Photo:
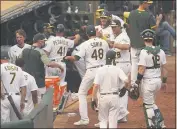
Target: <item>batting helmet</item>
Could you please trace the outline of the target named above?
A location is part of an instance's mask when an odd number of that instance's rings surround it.
[[[150,29],[147,29],[143,31],[143,33],[142,31],[140,35],[144,40],[149,39],[155,39],[156,35],[154,31]]]
[[[64,32],[65,30],[65,28],[63,24],[58,24],[56,30],[56,32]]]

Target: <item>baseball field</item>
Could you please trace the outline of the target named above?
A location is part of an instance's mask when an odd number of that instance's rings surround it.
[[[175,128],[176,126],[176,78],[176,57],[174,56],[170,56],[172,57],[167,57],[168,69],[168,86],[166,90],[166,92],[161,90],[161,91],[158,92],[156,99],[156,103],[159,107],[163,115],[165,120],[165,124],[167,127],[168,128]],[[57,116],[54,122],[54,128],[95,128],[94,125],[94,124],[98,122],[98,120],[97,113],[91,109],[90,102],[91,100],[89,95],[88,98],[88,113],[90,120],[90,122],[88,126],[75,126],[72,124],[80,119],[78,105],[79,103],[77,102],[67,107],[64,111],[64,113]],[[143,111],[142,100],[140,97],[137,101],[133,101],[130,99],[129,98],[128,109],[130,113],[128,115],[128,122],[126,123],[120,123],[118,124],[118,128],[144,128],[146,127],[144,115]],[[74,116],[68,116],[68,113],[76,113],[76,115]]]

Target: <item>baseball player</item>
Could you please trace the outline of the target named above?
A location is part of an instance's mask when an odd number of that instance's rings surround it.
[[[55,27],[49,23],[44,23],[43,26],[43,32],[47,39],[49,39],[53,37],[54,37],[54,31]]]
[[[22,53],[23,49],[30,47],[30,45],[25,43],[24,42],[26,38],[26,34],[24,30],[20,29],[15,32],[16,36],[16,38],[17,44],[11,47],[8,53],[9,54],[10,62],[14,64],[15,64],[15,60],[18,58],[21,53]]]
[[[79,60],[74,62],[75,65],[80,75],[81,79],[84,77],[86,71],[86,67],[85,62],[83,58],[82,58]],[[76,52],[77,54],[80,50],[81,52],[81,45],[83,45],[83,43],[79,45],[75,47],[75,48],[72,53],[72,56],[76,55]]]
[[[132,63],[131,72],[131,83],[134,84],[136,80],[138,68],[139,54],[142,48],[145,47],[143,40],[139,36],[142,31],[146,29],[154,29],[158,28],[160,22],[162,18],[162,15],[157,16],[156,20],[155,17],[150,12],[146,11],[147,9],[153,2],[152,0],[140,0],[140,3],[138,9],[134,10],[130,12],[129,17],[127,23],[128,21],[128,32],[131,42],[131,65]]]
[[[96,31],[94,26],[93,25],[89,25],[86,29],[86,32],[89,38],[89,40],[85,41],[81,46],[80,50],[76,55],[72,56],[67,56],[64,58],[65,60],[76,61],[82,58],[85,60],[86,66],[86,72],[84,76],[80,85],[78,93],[79,99],[79,110],[81,118],[79,121],[74,123],[74,125],[88,125],[89,123],[88,113],[86,97],[89,89],[91,88],[95,75],[96,72],[98,68],[103,66],[104,64],[105,66],[106,58],[106,52],[107,52],[109,48],[108,44],[105,40],[99,39],[101,38],[96,37]]]
[[[143,104],[147,128],[165,128],[164,121],[163,117],[158,107],[155,103],[155,96],[157,92],[161,87],[164,88],[166,87],[167,76],[166,57],[164,52],[160,47],[156,46],[153,45],[153,41],[155,37],[155,32],[149,29],[145,29],[141,34],[141,36],[143,39],[146,47],[145,48],[141,50],[139,58],[138,68],[138,72],[137,79],[135,83],[135,85],[137,88],[140,84],[141,82],[141,91],[143,99]],[[162,79],[161,81],[161,77],[162,75]]]
[[[2,123],[7,122],[13,121],[18,119],[7,97],[10,95],[12,96],[14,102],[17,109],[17,110],[21,112],[24,108],[25,104],[26,90],[26,84],[23,72],[21,68],[11,63],[5,63],[1,64],[1,87],[2,91],[1,92],[1,121]],[[20,90],[21,88],[21,92],[20,94]]]
[[[130,54],[129,50],[130,46],[130,40],[127,34],[128,33],[122,32],[121,27],[121,22],[118,20],[114,20],[111,25],[113,32],[115,36],[115,38],[113,48],[116,52],[116,56],[115,63],[116,61],[116,66],[120,67],[124,72],[125,74],[129,76],[131,69],[130,58]],[[118,120],[123,121],[121,122],[125,122],[127,121],[126,116],[128,113],[127,109],[128,101],[128,90],[124,96],[120,98],[121,103],[120,108],[121,106],[120,116],[119,114]],[[123,85],[125,84],[120,82],[121,85]]]
[[[43,48],[45,52],[46,52],[50,59],[55,61],[62,65],[64,69],[64,71],[62,74],[59,69],[55,68],[52,68],[46,67],[46,76],[60,76],[60,84],[61,86],[65,86],[66,84],[65,80],[66,72],[66,65],[63,61],[62,63],[61,61],[65,55],[66,57],[67,52],[69,48],[73,48],[75,44],[77,44],[80,38],[79,34],[75,35],[75,39],[74,40],[66,39],[64,36],[63,38],[64,34],[65,28],[63,24],[58,24],[57,27],[56,32],[56,36],[51,38],[47,41],[46,42],[46,46]]]
[[[100,25],[96,26],[95,27],[97,31],[97,36],[104,39],[104,40],[108,41],[112,41],[114,39],[114,35],[111,27],[109,26],[111,22],[111,16],[109,12],[107,11],[103,11],[100,17]]]
[[[34,77],[27,73],[28,72],[23,71],[23,73],[25,78],[25,80],[27,84],[27,89],[25,101],[25,107],[23,111],[23,115],[26,116],[30,113],[37,104],[38,102],[38,95],[37,93],[38,87],[34,78]],[[15,63],[18,66],[22,68],[22,70],[23,70],[24,64],[24,62],[22,58],[18,58]]]
[[[126,91],[126,88],[128,85],[128,78],[126,75],[119,67],[113,65],[117,65],[115,64],[116,52],[112,50],[109,50],[106,54],[106,65],[102,67],[97,70],[96,75],[94,81],[94,86],[92,96],[92,101],[91,106],[93,110],[97,107],[96,104],[96,95],[98,88],[100,93],[99,106],[99,114],[100,128],[107,128],[107,123],[109,123],[109,128],[117,128],[117,119],[119,115],[119,113],[121,101],[117,101],[119,100],[119,96],[121,97],[125,95]],[[123,81],[126,85],[126,87],[125,87],[121,84],[122,82],[120,81]],[[119,93],[120,90],[120,95]]]

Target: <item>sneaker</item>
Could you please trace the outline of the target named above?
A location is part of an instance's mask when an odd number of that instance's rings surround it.
[[[79,121],[74,123],[74,125],[79,125],[77,126],[84,125],[88,125],[89,124],[89,120],[79,120]]]
[[[100,123],[96,123],[95,125],[94,123],[94,126],[99,128],[100,127]]]

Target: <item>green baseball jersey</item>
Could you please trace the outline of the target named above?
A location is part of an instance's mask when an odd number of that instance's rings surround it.
[[[136,48],[143,48],[145,46],[143,40],[140,36],[140,33],[146,29],[152,29],[156,27],[156,22],[155,18],[152,14],[152,13],[149,12],[144,10],[135,10],[131,11],[128,19],[129,29],[129,35],[131,43],[131,47]]]

